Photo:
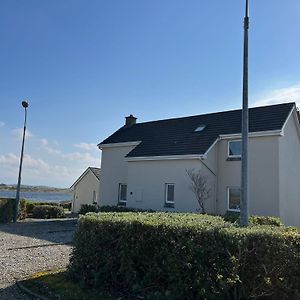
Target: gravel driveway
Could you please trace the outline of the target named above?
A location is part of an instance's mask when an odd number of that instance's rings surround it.
[[[16,280],[22,279],[36,272],[58,268],[62,268],[66,266],[69,260],[69,255],[71,251],[71,245],[70,245],[76,224],[76,220],[72,219],[66,219],[62,220],[48,220],[28,221],[11,224],[0,225],[0,300],[29,299],[29,297],[21,293],[15,284]]]

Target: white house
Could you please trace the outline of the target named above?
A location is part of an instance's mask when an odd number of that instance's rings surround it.
[[[126,124],[98,145],[102,151],[100,193],[99,204],[104,205],[125,205],[136,208],[173,211],[191,212],[199,210],[198,203],[190,188],[190,180],[187,174],[188,169],[200,170],[207,176],[212,192],[206,204],[206,209],[209,213],[224,214],[228,211],[239,211],[241,166],[241,110],[228,111],[194,116],[141,123],[136,123],[136,118],[131,115],[126,118]],[[295,102],[269,106],[252,108],[249,111],[249,189],[250,213],[256,215],[278,216],[287,225],[300,225],[300,130],[298,117]]]
[[[100,168],[88,167],[85,171],[74,183],[70,188],[73,190],[72,213],[73,212],[77,213],[80,209],[82,204],[96,204],[98,200],[99,191],[100,173]]]

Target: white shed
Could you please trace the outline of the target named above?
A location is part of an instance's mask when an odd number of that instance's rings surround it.
[[[82,204],[97,204],[99,190],[100,172],[100,168],[88,167],[85,171],[74,183],[71,187],[70,187],[73,191],[72,212],[77,213],[80,209]]]

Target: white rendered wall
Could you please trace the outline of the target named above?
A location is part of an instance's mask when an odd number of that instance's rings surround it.
[[[295,116],[291,115],[284,129],[284,136],[280,137],[279,142],[279,180],[280,202],[280,216],[285,225],[294,226],[300,226],[300,155],[300,143],[296,125]]]
[[[89,170],[86,174],[77,184],[74,188],[74,197],[72,211],[77,213],[80,209],[82,204],[88,204],[92,205],[93,203],[93,194],[95,190],[96,196],[95,202],[96,200],[97,202],[97,197],[99,193],[99,181],[92,172],[92,171]]]

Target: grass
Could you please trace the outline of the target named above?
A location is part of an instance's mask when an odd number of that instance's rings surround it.
[[[36,293],[54,300],[113,300],[112,297],[102,295],[97,291],[89,289],[82,289],[79,283],[75,283],[68,279],[67,274],[65,270],[60,270],[56,271],[40,272],[35,274],[26,280],[21,283],[30,290]]]

